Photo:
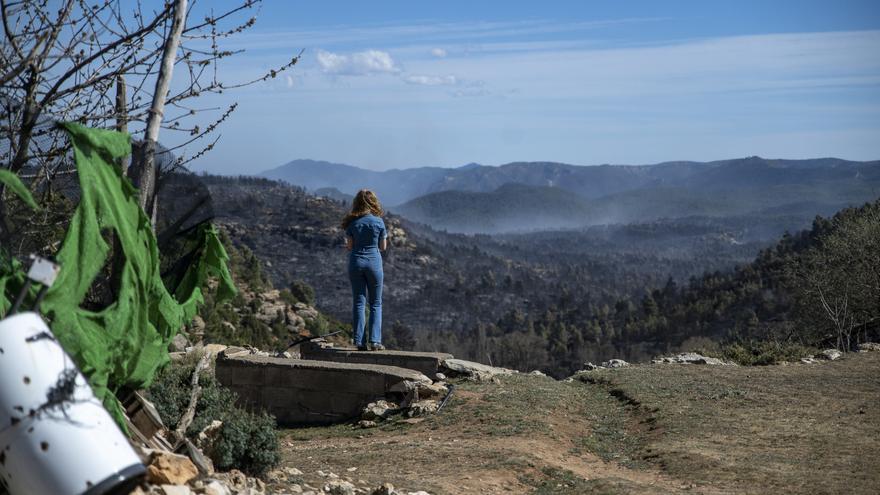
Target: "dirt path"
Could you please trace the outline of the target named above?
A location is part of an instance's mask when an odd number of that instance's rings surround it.
[[[286,431],[283,442],[284,464],[302,470],[304,483],[320,488],[329,471],[360,486],[377,486],[385,481],[408,490],[426,490],[433,494],[579,493],[609,489],[635,493],[672,493],[688,488],[686,484],[662,474],[656,469],[633,469],[613,460],[605,460],[584,448],[583,443],[595,425],[589,414],[585,414],[588,405],[603,401],[603,414],[627,414],[617,401],[603,391],[594,392],[582,384],[565,384],[545,378],[521,377],[495,385],[462,384],[451,406],[440,415],[426,418],[417,424],[392,423],[366,430],[347,425]],[[540,404],[530,403],[536,393],[540,398]]]
[[[349,425],[286,430],[283,435],[283,464],[304,471],[298,481],[320,489],[330,471],[364,489],[388,482],[407,491],[425,490],[434,495],[522,493],[545,494],[634,493],[877,493],[880,479],[876,466],[880,459],[880,378],[880,352],[867,355],[850,355],[839,362],[757,368],[664,365],[635,367],[592,374],[588,382],[566,383],[529,375],[508,376],[497,383],[463,383],[445,411],[412,424],[394,420],[368,430]]]

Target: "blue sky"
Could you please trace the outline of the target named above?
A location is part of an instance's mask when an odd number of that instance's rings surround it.
[[[880,1],[722,1],[364,2],[295,2],[265,0],[254,28],[223,45],[246,53],[224,60],[220,74],[228,82],[249,79],[303,51],[301,63],[275,80],[221,95],[240,104],[222,129],[223,136],[214,151],[192,164],[195,169],[227,174],[254,174],[300,157],[341,162],[378,170],[419,166],[458,166],[471,162],[494,165],[515,161],[557,161],[578,164],[642,164],[673,160],[711,160],[755,155],[784,158],[832,156],[859,160],[880,159]]]

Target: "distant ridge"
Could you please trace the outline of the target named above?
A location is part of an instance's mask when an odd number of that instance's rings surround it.
[[[518,210],[521,218],[529,218],[518,223],[536,228],[559,228],[606,223],[620,223],[696,215],[724,216],[763,211],[795,211],[807,215],[869,201],[880,195],[880,161],[860,162],[831,158],[796,160],[753,157],[707,162],[677,161],[648,165],[606,165],[584,166],[553,162],[515,162],[497,166],[489,166],[472,163],[456,168],[425,167],[377,172],[343,164],[311,160],[295,160],[261,175],[314,190],[334,187],[344,195],[352,195],[363,187],[376,191],[384,205],[417,221],[459,232],[499,232],[517,228],[507,212]],[[524,186],[516,190],[510,188],[511,183]]]

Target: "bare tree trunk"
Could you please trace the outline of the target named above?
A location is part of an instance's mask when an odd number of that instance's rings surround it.
[[[152,215],[156,182],[155,159],[155,149],[164,111],[165,101],[172,77],[176,54],[185,22],[187,7],[187,0],[176,0],[171,32],[164,46],[161,67],[157,78],[155,91],[147,122],[144,142],[141,151],[141,168],[138,184],[140,189],[139,196],[139,204],[144,211]],[[155,218],[152,225],[155,229]]]
[[[128,133],[128,124],[127,103],[127,89],[124,76],[121,73],[116,80],[116,98],[115,102],[116,124],[115,129],[119,132]],[[130,162],[130,157],[123,157],[120,161],[123,177],[127,174],[128,166]]]

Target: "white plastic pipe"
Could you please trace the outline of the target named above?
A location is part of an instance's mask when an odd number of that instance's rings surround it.
[[[0,320],[0,478],[12,495],[29,495],[100,494],[134,484],[146,470],[125,436],[95,396],[84,377],[55,339],[48,327],[39,315],[28,311]]]

